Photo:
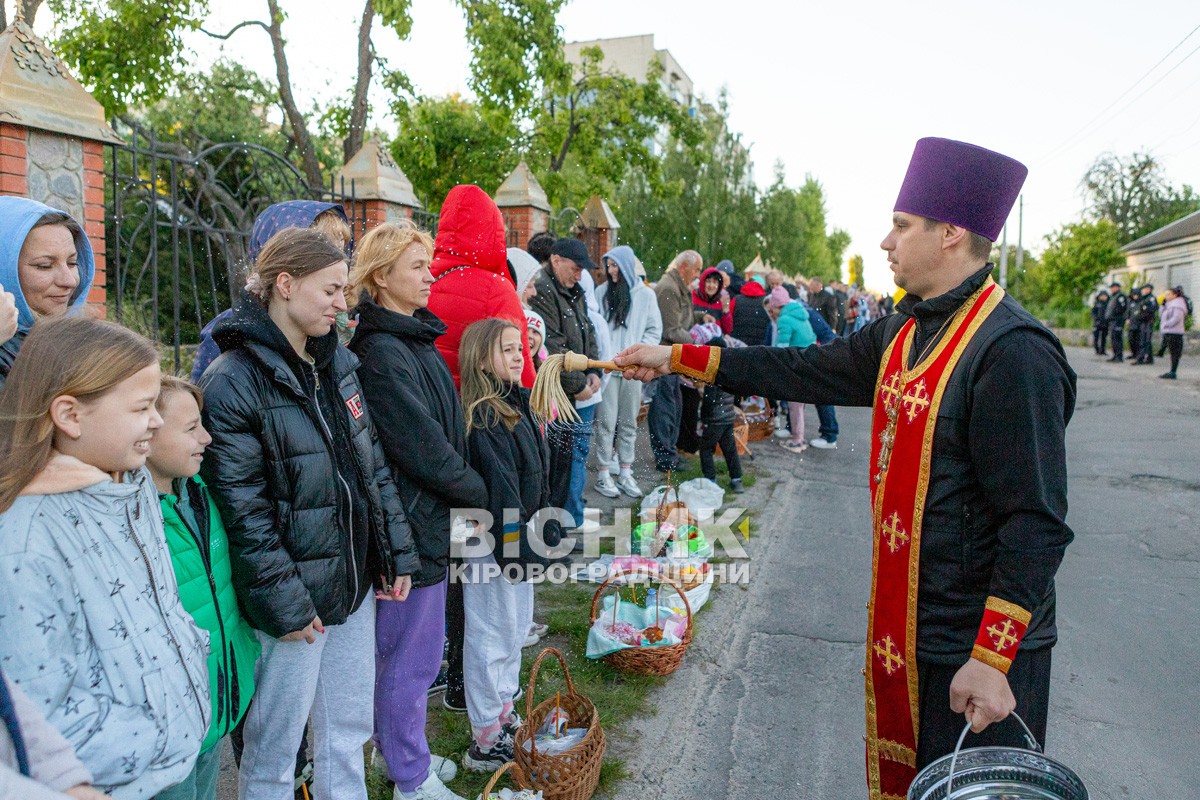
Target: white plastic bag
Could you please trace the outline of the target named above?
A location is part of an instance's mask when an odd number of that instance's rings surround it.
[[[640,516],[643,521],[654,521],[657,508],[661,505],[675,501],[680,499],[678,491],[675,487],[660,485],[646,494],[641,503],[641,512]]]
[[[686,504],[689,510],[697,520],[711,519],[719,508],[724,504],[724,490],[716,483],[705,478],[695,478],[680,485],[678,492],[680,500]]]

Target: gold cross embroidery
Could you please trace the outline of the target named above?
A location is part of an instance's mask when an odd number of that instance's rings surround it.
[[[899,371],[895,371],[881,386],[881,395],[885,407],[890,407],[894,405],[901,396],[903,388],[903,382]]]
[[[882,639],[874,643],[873,650],[880,659],[883,664],[886,671],[889,676],[904,666],[905,662],[895,644],[889,634]]]
[[[894,553],[909,542],[910,538],[906,530],[902,527],[901,522],[902,521],[897,512],[894,511],[892,515],[885,521],[882,528],[883,534],[890,552]]]
[[[901,402],[905,409],[910,423],[930,405],[930,399],[926,389],[923,377],[918,383],[911,388],[903,395]]]
[[[1005,618],[1002,625],[998,623],[988,627],[987,631],[995,645],[998,651],[1003,651],[1017,643],[1018,639],[1015,629],[1011,620]]]

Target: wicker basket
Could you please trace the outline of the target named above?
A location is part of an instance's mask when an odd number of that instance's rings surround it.
[[[742,410],[747,423],[747,441],[756,441],[771,437],[774,431],[773,414],[770,405],[759,398],[755,399],[762,402],[750,402],[749,397],[743,404]]]
[[[689,601],[678,581],[668,577],[662,577],[660,582],[671,586],[679,593],[687,613],[687,624],[681,643],[659,647],[633,647],[621,649],[603,656],[603,660],[611,667],[620,671],[635,674],[665,676],[675,672],[692,640],[693,630],[693,617]],[[590,615],[590,624],[594,624],[598,616],[598,611],[602,594],[614,579],[622,576],[618,574],[609,577],[597,590],[593,598]]]
[[[545,647],[533,663],[526,692],[526,718],[514,736],[514,759],[516,763],[512,778],[518,787],[542,791],[545,800],[586,800],[592,796],[599,781],[601,765],[606,746],[606,741],[595,706],[588,698],[576,692],[565,659],[557,649]],[[567,713],[570,727],[588,729],[582,742],[556,756],[537,751],[535,740],[536,733],[557,705]],[[567,693],[545,699],[534,708],[533,701],[536,683],[542,661],[549,654],[558,659],[566,680]]]
[[[518,781],[517,775],[520,775],[520,769],[515,762],[507,762],[498,769],[493,774],[486,785],[481,795],[481,800],[489,800],[490,794],[494,791],[499,780],[506,772],[511,772],[510,778],[515,785]]]

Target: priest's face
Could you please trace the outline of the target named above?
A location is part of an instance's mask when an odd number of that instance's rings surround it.
[[[929,288],[937,282],[937,272],[943,257],[941,225],[928,225],[926,218],[901,212],[894,212],[892,229],[880,245],[887,255],[896,285],[908,292],[923,298],[930,296]]]

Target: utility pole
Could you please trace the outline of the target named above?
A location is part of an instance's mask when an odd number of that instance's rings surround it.
[[[1022,270],[1023,260],[1023,193],[1019,197],[1018,237],[1018,245],[1016,255],[1016,262],[1015,267],[1019,274]]]
[[[1000,285],[1003,289],[1007,287],[1007,271],[1008,263],[1007,240],[1007,223],[1005,223],[1003,230],[1000,251]]]

